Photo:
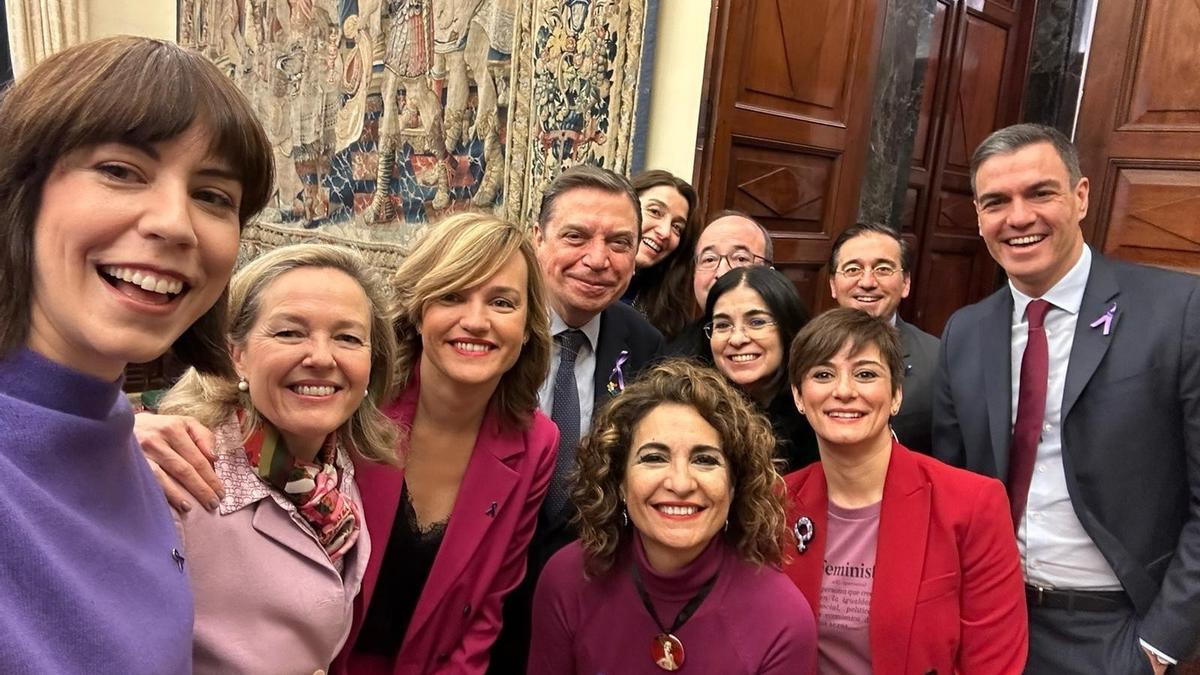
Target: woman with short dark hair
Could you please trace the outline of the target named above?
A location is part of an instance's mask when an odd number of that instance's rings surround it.
[[[903,358],[896,331],[889,323],[856,309],[836,308],[816,317],[795,337],[788,367],[795,404],[817,433],[821,462],[786,477],[789,519],[798,548],[784,569],[817,610],[821,673],[957,673],[1015,675],[1023,670],[1027,652],[1027,624],[1024,586],[1005,490],[999,481],[949,466],[905,448],[895,440],[888,423],[902,402]]]
[[[200,55],[164,41],[116,36],[74,47],[47,58],[6,91],[0,104],[0,223],[0,465],[4,478],[0,507],[7,516],[0,562],[0,672],[71,673],[191,673],[192,610],[184,553],[162,496],[132,435],[133,413],[120,388],[125,365],[154,360],[170,349],[184,362],[205,373],[231,373],[224,337],[225,286],[233,270],[242,225],[265,205],[272,185],[271,145],[247,101],[220,71]]]

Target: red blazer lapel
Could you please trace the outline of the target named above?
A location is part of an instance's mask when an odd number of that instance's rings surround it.
[[[524,434],[519,431],[501,432],[497,413],[490,407],[481,427],[457,496],[443,540],[409,626],[405,642],[422,629],[440,607],[446,595],[455,584],[472,584],[472,575],[463,574],[468,568],[475,570],[489,566],[498,568],[501,564],[504,546],[491,546],[492,559],[481,561],[475,556],[482,543],[489,540],[488,531],[501,516],[507,514],[510,507],[508,501],[521,476],[506,463],[512,457],[525,451]]]
[[[929,483],[908,450],[893,442],[892,453],[885,481],[880,518],[873,589],[871,598],[869,638],[874,673],[906,672],[907,646],[910,642],[917,597],[923,573],[930,522],[931,490]]]
[[[785,478],[788,488],[788,526],[795,538],[796,524],[800,518],[806,517],[813,523],[813,537],[806,545],[803,553],[799,551],[795,539],[791,544],[792,548],[787,552],[792,556],[784,570],[805,596],[818,620],[828,515],[828,494],[826,481],[821,465],[817,463],[806,469],[791,474]]]

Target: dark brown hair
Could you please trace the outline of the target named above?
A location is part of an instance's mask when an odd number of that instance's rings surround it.
[[[4,93],[0,105],[0,145],[5,151],[0,165],[0,285],[0,357],[25,343],[29,330],[33,282],[33,228],[40,208],[44,183],[59,160],[73,150],[108,142],[145,146],[173,139],[199,123],[210,135],[210,151],[236,172],[244,190],[238,217],[243,225],[266,205],[274,183],[271,144],[247,101],[228,78],[202,56],[166,41],[124,36],[103,39],[66,49],[37,65]],[[179,359],[205,373],[228,375],[233,373],[224,341],[225,293],[215,305],[182,334],[171,348]]]
[[[904,373],[903,354],[897,331],[889,322],[854,308],[833,308],[811,320],[794,339],[788,364],[789,381],[793,388],[798,388],[807,372],[815,366],[831,361],[848,343],[852,354],[857,354],[867,346],[875,345],[890,373],[893,394],[901,389]]]
[[[911,252],[909,246],[897,230],[886,224],[865,222],[867,223],[858,223],[842,231],[835,239],[832,246],[828,263],[831,277],[836,271],[839,264],[838,258],[841,249],[845,243],[856,237],[869,234],[876,234],[894,239],[899,246],[901,270],[906,276],[910,274],[911,264]]]
[[[689,183],[664,170],[650,170],[633,177],[631,183],[639,198],[645,192],[655,187],[666,186],[674,189],[687,201],[688,215],[677,246],[667,257],[650,267],[637,272],[635,278],[638,290],[634,304],[643,311],[650,323],[660,330],[668,340],[673,338],[688,324],[695,305],[695,298],[693,290],[694,252],[700,229],[695,209],[697,200],[696,192]]]
[[[1071,184],[1066,188],[1073,190],[1082,178],[1077,149],[1066,135],[1053,127],[1032,123],[1024,123],[1003,128],[993,132],[981,142],[972,155],[970,162],[970,182],[973,195],[977,196],[976,189],[976,175],[981,165],[993,156],[1012,154],[1026,147],[1040,143],[1049,143],[1065,166]]]
[[[577,522],[586,559],[586,572],[592,577],[610,570],[622,542],[635,530],[622,524],[621,486],[624,481],[634,430],[640,421],[661,404],[676,403],[692,407],[719,432],[722,452],[728,460],[732,495],[727,529],[722,535],[744,560],[759,564],[781,565],[787,535],[779,474],[773,468],[775,441],[769,422],[716,371],[682,359],[669,359],[647,370],[599,413],[577,451],[577,476],[571,497],[578,508]]]
[[[628,198],[634,210],[637,225],[636,232],[639,240],[641,235],[642,221],[640,202],[637,194],[626,178],[607,169],[587,164],[582,164],[566,169],[544,190],[539,208],[538,224],[545,234],[554,213],[555,202],[563,195],[575,189],[591,189]]]

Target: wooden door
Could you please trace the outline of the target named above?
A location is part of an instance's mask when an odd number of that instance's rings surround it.
[[[1194,0],[1127,0],[1123,2],[1100,2],[1098,8],[1076,135],[1083,172],[1091,179],[1090,210],[1083,224],[1086,239],[1105,254],[1136,262],[1200,273],[1200,41],[1200,5]]]
[[[696,182],[702,199],[700,212],[707,215],[729,207],[746,212],[767,227],[773,236],[775,266],[795,281],[807,306],[818,310],[831,305],[824,267],[834,235],[854,222],[867,144],[872,78],[881,35],[884,0],[734,0],[714,5]]]
[[[918,121],[902,231],[914,242],[913,292],[901,308],[902,316],[937,336],[954,310],[981,299],[996,289],[998,270],[979,235],[970,186],[969,161],[974,149],[991,131],[1019,121],[1034,6],[1033,0],[936,0],[921,110]]]

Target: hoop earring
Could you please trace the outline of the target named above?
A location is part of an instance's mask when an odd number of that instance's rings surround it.
[[[629,524],[629,521],[627,511],[623,506],[622,511],[622,526],[626,528]]]

